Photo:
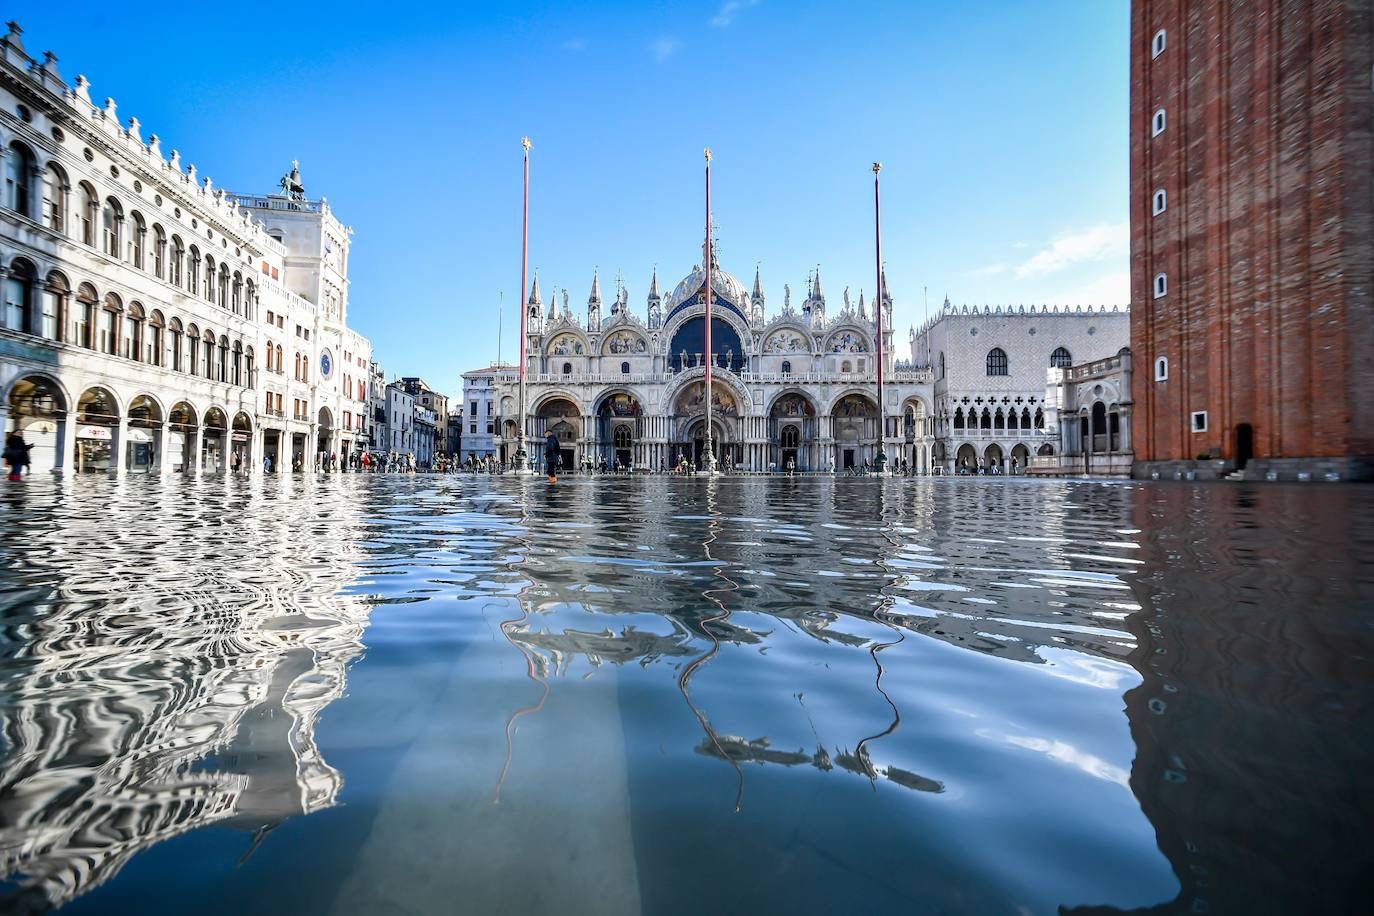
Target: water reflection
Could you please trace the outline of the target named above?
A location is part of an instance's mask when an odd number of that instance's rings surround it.
[[[313,728],[323,708],[343,694],[348,663],[360,654],[368,607],[342,591],[356,575],[349,542],[359,514],[345,504],[315,518],[257,514],[224,484],[159,488],[144,482],[83,481],[56,485],[42,498],[12,497],[5,509],[25,514],[23,535],[3,541],[0,568],[4,568],[4,638],[0,640],[0,718],[5,744],[0,766],[0,810],[4,822],[1,868],[11,891],[0,901],[13,908],[60,904],[114,876],[140,850],[210,823],[233,826],[255,840],[289,817],[334,805],[342,777],[317,751]]]
[[[206,912],[435,910],[658,913],[863,907],[868,912],[1339,911],[1368,857],[1371,756],[1371,498],[1364,490],[1040,483],[1032,481],[567,480],[552,488],[508,479],[343,478],[278,482],[85,481],[3,492],[28,536],[2,542],[0,681],[5,746],[0,757],[0,847],[12,899],[38,909],[108,883],[87,899],[114,909],[150,879],[120,867],[162,841],[212,823],[242,831],[232,862],[196,859],[194,867],[239,895],[205,902]],[[262,898],[250,878],[282,863],[292,887]]]

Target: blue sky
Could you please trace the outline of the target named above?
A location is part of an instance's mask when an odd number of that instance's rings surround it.
[[[955,303],[1127,303],[1128,0],[1054,0],[1050,2],[713,2],[406,4],[293,3],[171,7],[136,17],[118,3],[33,3],[14,10],[31,54],[52,49],[67,80],[86,74],[96,99],[108,97],[222,188],[271,192],[292,158],[299,159],[308,196],[324,196],[353,230],[349,321],[369,337],[388,374],[419,374],[442,391],[458,393],[461,372],[496,358],[499,295],[505,298],[504,356],[514,359],[520,262],[520,136],[533,138],[530,253],[544,289],[568,288],[574,307],[583,311],[595,267],[608,303],[619,273],[640,316],[654,263],[666,292],[701,259],[703,146],[713,148],[713,203],[723,266],[747,284],[760,263],[771,312],[781,307],[784,282],[799,304],[809,270],[820,264],[832,311],[846,286],[873,294],[871,161],[883,162],[883,250],[899,328],[921,321],[925,286],[933,309],[947,292]]]

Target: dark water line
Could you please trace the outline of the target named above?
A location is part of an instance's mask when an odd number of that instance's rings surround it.
[[[736,772],[738,779],[734,810],[737,814],[741,810],[744,787],[744,778],[742,769],[734,758],[726,752],[708,718],[693,702],[688,691],[688,683],[694,671],[719,652],[721,640],[709,629],[708,624],[727,621],[731,613],[715,593],[737,591],[739,585],[721,572],[722,563],[713,562],[712,566],[714,575],[730,584],[729,589],[706,589],[701,592],[702,597],[716,606],[721,613],[702,619],[698,627],[712,642],[712,648],[689,663],[684,669],[678,680],[678,688],[687,704],[698,720],[705,733],[722,758],[728,761]],[[716,525],[719,514],[716,508],[714,481],[708,480],[707,492],[708,536],[702,545],[706,560],[716,561],[710,551],[710,545],[717,540]]]
[[[526,597],[533,580],[526,573],[522,573],[522,568],[528,565],[531,546],[526,534],[525,499],[519,501],[520,511],[519,535],[515,538],[520,546],[520,560],[508,561],[504,566],[513,573],[523,574],[524,581],[516,597],[521,615],[498,625],[504,639],[522,655],[526,664],[526,677],[541,687],[541,693],[536,703],[516,710],[507,721],[505,727],[506,756],[495,789],[493,804],[500,804],[502,787],[513,761],[513,732],[517,720],[523,716],[536,714],[541,711],[550,691],[548,682],[538,676],[537,669],[532,656],[533,652],[511,638],[508,628],[523,626],[530,618]]]
[[[906,638],[905,630],[884,617],[884,603],[889,609],[894,602],[891,590],[898,581],[886,561],[880,558],[878,563],[891,577],[888,583],[879,588],[880,601],[874,612],[874,619],[888,627],[898,636],[893,642],[875,643],[868,649],[876,668],[875,687],[892,710],[894,718],[887,728],[881,732],[861,739],[856,748],[855,755],[871,781],[876,785],[877,772],[867,754],[867,746],[870,741],[878,740],[894,733],[900,728],[901,720],[900,710],[882,685],[885,670],[878,653],[883,650],[903,643]],[[894,556],[900,551],[900,543],[892,537],[886,518],[887,512],[887,502],[884,498],[881,502],[880,517],[880,533],[888,543]]]

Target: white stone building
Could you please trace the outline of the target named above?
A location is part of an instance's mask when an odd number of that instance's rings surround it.
[[[741,469],[839,470],[875,459],[881,445],[890,461],[907,454],[918,471],[928,468],[930,439],[914,435],[908,440],[900,421],[904,414],[924,419],[931,411],[931,371],[895,362],[892,342],[890,297],[884,304],[885,433],[879,419],[874,318],[868,314],[862,292],[855,304],[846,288],[842,304],[831,311],[817,271],[797,312],[786,289],[781,311],[769,318],[758,272],[751,292],[713,261],[713,442],[719,463]],[[544,436],[552,431],[563,444],[563,464],[576,467],[584,457],[641,469],[669,467],[684,457],[702,467],[706,428],[704,395],[705,272],[699,264],[667,297],[661,295],[655,270],[643,319],[630,311],[628,291],[620,287],[605,317],[598,278],[593,278],[584,322],[571,313],[567,292],[552,296],[546,313],[536,276],[527,301],[527,453],[541,453]],[[497,456],[506,461],[515,455],[519,431],[516,368],[495,372]],[[465,441],[475,419],[481,431],[485,417],[470,415],[475,398],[466,396]],[[465,453],[476,449],[466,440]]]
[[[946,473],[1023,473],[1034,456],[1054,456],[1062,447],[1056,412],[1045,403],[1048,372],[1114,356],[1129,342],[1129,310],[1116,307],[953,307],[946,298],[938,314],[910,335],[913,362],[932,367],[934,410],[923,425],[915,416],[907,420],[933,439],[934,463]]]
[[[385,416],[385,424],[382,440],[382,449],[402,456],[415,453],[415,397],[407,391],[403,383],[395,380],[386,387]]]
[[[488,367],[463,373],[463,395],[461,416],[456,410],[451,421],[462,424],[461,455],[455,456],[465,461],[470,454],[480,459],[490,456],[499,457],[496,431],[498,398],[497,376],[517,371],[514,367],[503,365],[494,365]]]
[[[1133,366],[1130,348],[1123,348],[1114,355],[1066,368],[1051,369],[1045,396],[1046,411],[1056,419],[1052,425],[1058,432],[1058,454],[1033,457],[1031,472],[1061,476],[1089,476],[1130,477],[1134,460],[1131,432]]]
[[[366,386],[355,386],[371,356],[368,341],[347,328],[346,231],[320,201],[305,200],[297,171],[283,181],[282,195],[243,197],[222,191],[153,135],[144,138],[137,118],[120,119],[113,98],[96,105],[84,76],[68,86],[51,54],[37,62],[24,51],[19,28],[14,25],[0,43],[0,139],[6,177],[0,209],[0,262],[6,299],[0,326],[0,420],[32,445],[33,470],[128,470],[161,473],[262,469],[264,453],[280,468],[293,457],[352,448],[364,430]]]

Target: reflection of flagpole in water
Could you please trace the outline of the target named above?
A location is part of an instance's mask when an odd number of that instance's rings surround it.
[[[901,628],[884,617],[884,605],[891,607],[895,600],[891,594],[883,595],[883,589],[896,585],[895,575],[893,581],[879,589],[880,602],[874,613],[874,618],[895,632],[898,638],[892,642],[874,643],[869,650],[876,667],[875,687],[893,711],[894,717],[888,727],[881,732],[861,739],[855,750],[855,756],[871,780],[875,779],[878,775],[867,754],[866,745],[871,741],[880,739],[895,732],[901,725],[900,711],[882,685],[885,669],[879,657],[879,652],[904,641],[905,633]],[[885,525],[880,532],[894,550],[900,549]],[[880,493],[880,521],[886,516],[886,498]]]
[[[532,652],[511,637],[511,631],[524,625],[530,618],[525,597],[531,583],[527,575],[524,583],[517,595],[517,600],[521,613],[517,618],[500,623],[499,628],[503,638],[523,655],[527,668],[526,676],[541,687],[541,693],[536,703],[516,710],[507,721],[505,728],[506,756],[496,785],[493,803],[500,804],[503,784],[513,760],[513,736],[515,724],[520,717],[540,711],[550,692],[549,683],[539,677]],[[521,561],[511,565],[513,569],[527,565],[532,547],[525,536],[527,522],[525,501],[521,499],[519,503],[521,536],[518,540],[522,546]]]
[[[704,382],[706,430],[704,464],[708,473],[714,473],[715,467],[712,419],[713,366],[712,337],[712,266],[713,252],[711,244],[710,179],[711,150],[707,147],[704,151],[705,163],[706,228],[705,271],[705,352],[706,360]]]
[[[688,692],[688,682],[695,670],[717,654],[720,648],[720,640],[706,625],[712,623],[723,622],[729,618],[730,612],[713,593],[738,590],[738,584],[720,572],[719,566],[713,566],[716,576],[731,584],[729,589],[707,589],[702,592],[703,596],[718,608],[720,613],[702,619],[699,623],[699,628],[712,642],[712,647],[687,665],[679,677],[678,686],[687,704],[697,718],[704,731],[720,756],[728,761],[737,773],[738,783],[735,805],[736,813],[741,809],[744,784],[743,772],[735,758],[726,752],[706,715],[693,703]],[[716,539],[714,523],[716,516],[714,505],[714,480],[708,484],[708,539],[702,543],[707,560],[712,560],[710,546]]]

